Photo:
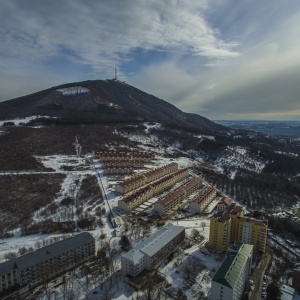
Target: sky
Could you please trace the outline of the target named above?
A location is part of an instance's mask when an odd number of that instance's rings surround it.
[[[0,102],[36,92],[50,87],[66,83],[88,80],[113,78],[116,66],[118,73],[118,79],[169,102],[186,112],[196,113],[213,120],[300,120],[300,0],[238,0],[72,0],[48,1],[34,0],[0,0]]]

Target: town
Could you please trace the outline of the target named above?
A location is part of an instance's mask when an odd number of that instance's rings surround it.
[[[283,211],[269,216],[264,212],[248,211],[239,202],[221,193],[214,187],[210,185],[196,172],[192,165],[182,166],[180,159],[162,159],[151,151],[121,150],[100,150],[84,157],[71,158],[92,169],[97,178],[104,201],[106,222],[91,230],[83,230],[77,225],[75,234],[62,236],[57,240],[32,251],[10,259],[0,264],[0,291],[1,299],[83,299],[151,299],[146,296],[151,294],[152,299],[267,299],[298,299],[300,290],[300,266],[297,262],[300,256],[300,245],[297,241],[285,240],[276,232],[276,227],[282,226],[298,235],[300,231],[300,210],[292,212]],[[282,298],[276,298],[280,293]]]

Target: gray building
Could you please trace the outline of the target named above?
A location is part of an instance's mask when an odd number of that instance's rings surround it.
[[[142,242],[138,244],[132,249],[128,252],[122,256],[121,260],[122,270],[122,274],[125,275],[136,276],[144,270],[150,271],[158,266],[172,253],[177,249],[184,240],[185,236],[185,228],[181,226],[176,226],[170,223],[169,223],[148,238]]]
[[[50,280],[50,279],[71,269],[95,256],[95,240],[90,233],[83,233],[73,237],[63,240],[24,255],[12,260],[0,264],[0,293],[14,286],[37,286],[42,283]]]

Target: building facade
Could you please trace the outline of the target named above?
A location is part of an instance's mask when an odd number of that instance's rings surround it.
[[[253,245],[253,252],[260,252],[264,253],[266,248],[267,238],[267,221],[258,220],[253,218],[245,217],[244,214],[244,210],[239,206],[231,207],[224,212],[219,212],[214,215],[210,218],[210,230],[208,246],[213,249],[219,252],[223,252],[227,250],[230,244],[240,241],[244,243],[248,243]]]
[[[150,271],[157,267],[172,253],[179,247],[184,240],[185,236],[185,228],[181,226],[176,226],[169,223],[145,240],[137,245],[127,253],[123,255],[121,259],[122,273],[125,276],[130,276],[134,277],[138,275],[145,270]]]
[[[29,253],[12,260],[0,264],[0,293],[10,288],[17,286],[29,286],[33,287],[48,281],[52,278],[73,268],[94,257],[95,253],[95,240],[90,233],[83,233],[78,235],[58,242]]]
[[[229,250],[226,255],[225,259],[220,267],[217,271],[213,278],[211,290],[209,298],[211,300],[240,300],[242,296],[245,286],[245,284],[249,277],[251,271],[251,267],[253,251],[253,245],[236,242]]]

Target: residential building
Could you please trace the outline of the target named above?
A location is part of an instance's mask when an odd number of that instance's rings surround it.
[[[217,210],[220,211],[224,212],[229,206],[232,202],[233,204],[233,199],[229,197],[222,197],[218,203],[217,206]]]
[[[237,241],[252,244],[254,252],[265,252],[267,239],[267,221],[246,217],[244,215],[244,210],[239,206],[233,206],[228,208],[224,213],[220,211],[211,217],[210,222],[210,230],[208,246],[213,249],[219,252],[223,252],[227,250],[229,245]]]
[[[154,211],[155,211],[162,215],[180,207],[184,202],[185,199],[194,192],[200,187],[202,182],[202,178],[198,177],[193,177],[193,178],[175,190],[171,192],[162,198],[157,202],[154,205]]]
[[[149,184],[137,190],[131,194],[118,201],[118,207],[126,212],[130,211],[134,209],[140,205],[154,196],[170,188],[180,181],[188,177],[189,175],[188,169],[181,169],[156,181]]]
[[[185,228],[181,226],[176,226],[170,223],[169,223],[145,240],[137,245],[127,253],[123,255],[121,259],[122,273],[125,276],[130,276],[134,277],[138,275],[145,270],[150,271],[154,269],[160,265],[166,258],[178,248],[184,240],[185,236]]]
[[[73,268],[94,257],[95,253],[95,240],[90,233],[83,233],[73,237],[63,240],[24,255],[0,264],[0,293],[10,288],[17,286],[24,286],[29,285],[32,287],[37,286],[48,281],[52,278],[65,272]]]
[[[214,276],[212,280],[212,285],[210,294],[209,299],[214,300],[240,300],[242,296],[245,286],[245,284],[249,277],[251,270],[251,266],[253,251],[253,245],[236,242],[227,253],[225,258],[222,264]]]
[[[210,222],[210,229],[208,247],[214,249],[219,252],[223,252],[227,250],[230,242],[231,222],[230,213],[226,211],[227,212],[219,212],[211,217]]]
[[[210,187],[206,187],[198,193],[193,199],[189,206],[190,209],[198,213],[200,213],[204,211],[207,206],[211,203],[216,196],[216,191],[214,188]]]
[[[126,194],[142,186],[159,179],[169,174],[176,172],[178,169],[178,164],[174,163],[171,163],[171,164],[145,172],[139,173],[136,175],[122,182],[115,185],[115,191],[118,193],[122,194]]]

